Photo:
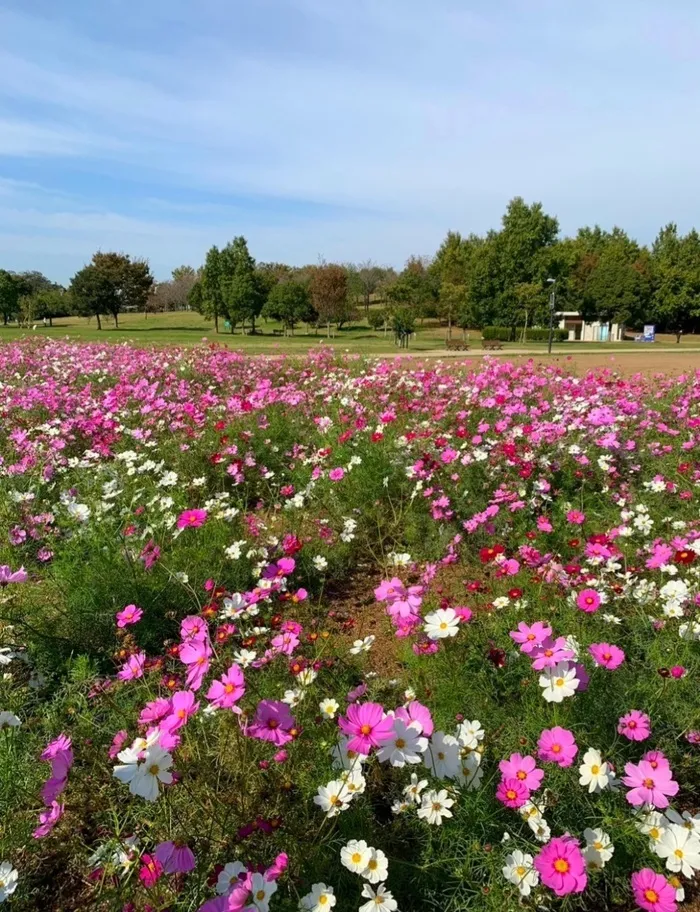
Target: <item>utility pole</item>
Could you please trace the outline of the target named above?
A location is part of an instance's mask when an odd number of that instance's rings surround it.
[[[553,335],[555,308],[555,295],[556,279],[548,278],[546,283],[551,284],[551,289],[549,302],[550,312],[548,346],[548,354],[551,355],[552,349]]]

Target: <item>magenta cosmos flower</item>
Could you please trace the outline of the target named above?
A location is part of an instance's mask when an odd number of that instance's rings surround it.
[[[568,646],[565,637],[558,637],[555,641],[548,636],[541,644],[531,651],[531,656],[533,659],[533,669],[538,671],[550,667],[554,667],[561,662],[574,658],[574,652]]]
[[[192,510],[187,510],[180,514],[177,521],[177,527],[180,529],[201,527],[207,519],[207,514],[206,510],[200,509],[190,509]]]
[[[290,712],[289,706],[281,701],[262,700],[258,704],[255,717],[247,729],[247,734],[258,739],[268,741],[278,746],[285,744],[293,739],[292,731],[295,727],[295,721]]]
[[[535,759],[528,755],[523,757],[518,753],[513,753],[508,760],[502,760],[498,765],[504,779],[515,779],[523,783],[529,790],[533,791],[537,790],[540,786],[544,777],[544,771],[537,768]]]
[[[530,790],[523,781],[516,778],[508,778],[502,780],[499,784],[496,791],[496,798],[508,808],[516,809],[521,807],[530,799]]]
[[[196,865],[196,860],[193,852],[187,845],[177,842],[169,841],[160,844],[156,849],[154,855],[156,860],[160,863],[165,874],[187,873],[193,870]]]
[[[119,680],[125,681],[139,678],[143,676],[146,656],[144,652],[140,652],[130,656],[120,669],[117,676]]]
[[[679,790],[679,785],[672,777],[670,766],[659,764],[655,768],[648,760],[641,760],[638,764],[627,763],[625,767],[626,776],[621,780],[630,790],[626,796],[628,802],[635,807],[647,803],[659,809],[665,809],[669,804],[668,798],[676,795]]]
[[[606,643],[595,643],[590,646],[588,650],[593,658],[596,665],[611,670],[617,669],[625,660],[625,654],[623,650],[614,645]]]
[[[148,890],[154,886],[163,874],[163,868],[161,863],[153,856],[149,854],[143,854],[141,857],[141,867],[139,871],[139,879]]]
[[[24,583],[27,581],[28,577],[27,573],[23,567],[20,567],[19,570],[13,572],[8,565],[2,565],[0,568],[0,587],[3,587],[11,583]]]
[[[420,733],[426,737],[430,737],[434,731],[434,726],[431,714],[427,707],[417,701],[411,701],[408,705],[397,708],[395,714],[396,718],[401,718],[408,726],[412,723],[419,725],[421,730]]]
[[[571,731],[558,727],[543,730],[538,741],[538,755],[541,760],[556,763],[562,767],[568,767],[572,765],[578,752],[574,736]]]
[[[576,600],[577,607],[581,610],[587,613],[593,613],[597,611],[601,603],[601,598],[599,594],[595,589],[587,588],[578,593]]]
[[[330,470],[329,475],[329,479],[334,482],[340,481],[344,476],[345,472],[341,467],[337,467]]]
[[[618,728],[618,733],[633,741],[642,741],[647,739],[651,733],[649,716],[638,710],[633,710],[628,713],[619,719]]]
[[[391,716],[384,717],[384,710],[380,704],[370,702],[362,704],[349,705],[346,717],[340,717],[339,726],[346,735],[351,736],[348,745],[348,749],[367,756],[374,747],[378,747],[380,742],[385,741],[390,737],[393,729],[394,720]]]
[[[529,654],[551,636],[552,628],[548,625],[542,622],[537,621],[531,625],[521,621],[518,625],[518,631],[510,631],[510,636],[516,643],[520,644],[520,650],[522,653]]]
[[[677,906],[675,898],[676,890],[666,879],[663,875],[657,873],[650,869],[646,868],[632,874],[631,883],[635,901],[639,908],[648,912],[676,912]]]
[[[245,693],[244,675],[239,665],[233,664],[222,676],[221,680],[215,680],[211,685],[207,693],[207,699],[218,708],[233,708],[240,712],[234,705]]]
[[[63,815],[65,808],[64,804],[59,804],[54,799],[48,809],[39,814],[39,825],[33,833],[33,839],[39,839],[48,835]]]
[[[195,691],[201,687],[204,677],[209,669],[210,663],[211,649],[205,641],[194,640],[183,645],[180,650],[179,657],[182,662],[188,666],[188,672],[186,678],[186,682],[189,688]]]
[[[170,710],[169,714],[160,724],[161,730],[171,733],[176,731],[187,723],[190,717],[196,713],[200,704],[196,701],[195,694],[191,691],[178,691],[172,695],[170,702]]]
[[[126,607],[116,614],[117,626],[119,629],[136,623],[143,617],[143,610],[132,604]]]
[[[534,865],[540,875],[542,883],[554,891],[557,896],[564,896],[571,893],[581,893],[587,885],[586,862],[579,848],[578,842],[567,834],[561,837],[555,837],[542,849],[534,861]]]

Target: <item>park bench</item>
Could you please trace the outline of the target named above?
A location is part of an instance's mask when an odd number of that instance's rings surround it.
[[[272,329],[273,335],[279,336],[283,335],[283,332],[285,332],[281,329]]]
[[[446,350],[463,351],[469,351],[469,345],[467,342],[458,340],[448,340],[446,343]]]
[[[497,340],[482,340],[482,348],[485,350],[491,350],[493,351],[498,350],[502,350],[503,346],[501,342]]]

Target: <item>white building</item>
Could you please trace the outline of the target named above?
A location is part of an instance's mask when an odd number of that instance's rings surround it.
[[[555,316],[559,319],[558,328],[568,330],[568,341],[601,342],[612,341],[617,342],[623,340],[625,329],[623,324],[596,321],[586,323],[577,311],[568,312],[557,312]]]

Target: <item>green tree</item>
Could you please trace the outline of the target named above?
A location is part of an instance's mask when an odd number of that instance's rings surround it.
[[[392,326],[397,344],[402,348],[408,348],[410,336],[415,332],[415,314],[412,308],[405,306],[400,306],[392,313]]]
[[[414,314],[422,320],[427,316],[435,315],[439,282],[434,272],[430,272],[428,268],[429,264],[425,258],[410,256],[403,270],[396,279],[386,290],[386,298],[396,307],[402,306],[413,310]]]
[[[205,263],[202,272],[200,293],[196,297],[199,305],[198,310],[205,318],[214,320],[216,334],[219,332],[219,319],[224,313],[224,303],[222,289],[222,272],[221,253],[216,246],[212,246],[207,253]]]
[[[246,239],[242,236],[238,236],[223,249],[220,256],[221,268],[221,285],[224,307],[233,331],[238,322],[245,326],[246,321],[250,321],[251,333],[255,334],[255,320],[260,315],[265,298],[265,291],[255,268],[255,261],[248,251]]]
[[[73,310],[73,302],[70,294],[60,287],[50,287],[39,291],[33,295],[33,309],[35,319],[48,320],[49,326],[53,326],[53,319],[70,315]]]
[[[310,293],[313,306],[319,316],[320,321],[326,324],[328,337],[330,337],[330,329],[331,323],[335,323],[340,327],[346,320],[349,314],[348,295],[348,277],[346,269],[336,264],[322,264],[313,268],[310,283]]]
[[[20,305],[20,298],[29,292],[29,288],[22,278],[6,270],[0,270],[0,313],[2,316],[4,325],[7,325],[10,320],[15,319],[19,311]]]
[[[144,259],[133,259],[128,255],[112,252],[98,252],[93,255],[91,264],[75,274],[71,283],[71,295],[79,313],[96,316],[99,328],[101,328],[101,315],[112,315],[117,327],[119,313],[124,309],[145,310],[154,283],[148,264]]]
[[[311,303],[311,298],[307,283],[291,280],[279,282],[273,287],[263,308],[263,316],[280,321],[283,325],[285,333],[289,331],[293,336],[295,325],[300,322],[313,323],[318,316]]]
[[[77,272],[72,278],[69,291],[77,313],[83,316],[90,317],[95,316],[97,321],[98,329],[102,328],[101,317],[119,310],[118,288],[106,273],[93,264],[89,264]]]
[[[448,281],[443,281],[440,286],[438,306],[438,313],[442,320],[446,320],[448,325],[448,339],[452,339],[452,325],[456,320],[459,313],[464,312],[468,304],[468,289],[466,284],[454,284]]]
[[[664,328],[674,332],[678,343],[683,333],[692,327],[700,313],[700,236],[694,229],[685,237],[679,236],[676,224],[670,223],[659,232],[651,251],[654,279],[652,307],[655,320]]]

